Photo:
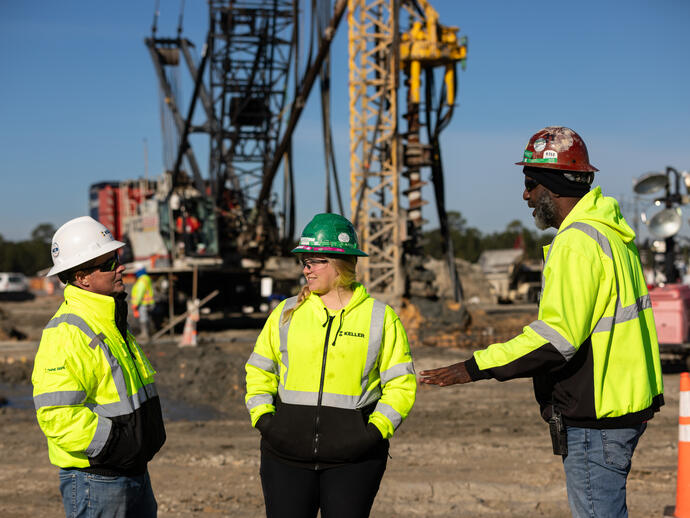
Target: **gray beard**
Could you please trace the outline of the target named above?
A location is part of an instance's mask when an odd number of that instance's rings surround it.
[[[541,230],[545,230],[551,227],[558,228],[557,223],[557,209],[555,204],[551,197],[544,191],[536,203],[534,218],[536,227]]]

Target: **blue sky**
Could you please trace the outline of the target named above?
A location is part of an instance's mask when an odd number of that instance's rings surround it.
[[[607,194],[618,197],[634,227],[633,178],[669,166],[690,171],[690,43],[686,27],[690,19],[690,3],[685,0],[589,0],[541,3],[503,0],[475,2],[435,0],[442,24],[459,26],[469,40],[467,69],[459,77],[458,108],[442,139],[448,209],[461,211],[468,224],[486,232],[499,231],[516,218],[532,229],[531,213],[521,199],[522,177],[517,162],[530,135],[546,125],[567,125],[580,133],[588,144],[591,162],[601,170],[595,180]],[[143,41],[150,33],[154,0],[124,0],[119,2],[3,0],[0,4],[0,174],[0,235],[9,240],[24,240],[39,223],[48,222],[58,226],[68,219],[87,213],[88,185],[99,181],[137,178],[145,173],[144,139],[148,150],[148,175],[157,176],[163,169],[156,77]],[[295,140],[299,229],[325,206],[320,118],[316,95],[312,95],[298,128]],[[342,192],[349,192],[347,86],[347,27],[344,19],[333,45],[333,123]],[[206,32],[207,3],[200,0],[185,1],[184,35],[201,45]],[[180,1],[161,0],[160,36],[175,36]],[[424,209],[429,229],[436,224],[432,190],[423,191],[430,204]],[[637,202],[638,211],[651,208],[647,198]],[[690,236],[687,209],[682,234]],[[205,165],[208,157],[198,154],[199,161]],[[182,95],[186,100],[191,94],[191,86]]]

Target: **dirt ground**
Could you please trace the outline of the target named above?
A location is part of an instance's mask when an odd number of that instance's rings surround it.
[[[458,387],[441,388],[421,386],[412,412],[391,441],[391,458],[372,512],[372,517],[569,517],[560,457],[552,456],[547,427],[540,419],[529,379],[506,382],[486,381]],[[244,366],[261,324],[244,321],[242,329],[220,329],[220,324],[200,328],[200,346],[181,348],[167,338],[145,347],[157,371],[159,390],[163,401],[168,440],[149,467],[161,517],[228,516],[250,518],[265,516],[259,476],[259,435],[250,426],[243,402]],[[64,517],[58,489],[57,468],[49,464],[45,442],[30,404],[30,371],[40,330],[59,304],[58,297],[41,297],[32,301],[0,303],[0,314],[27,339],[0,342],[0,394],[9,402],[0,408],[0,516],[7,518]],[[674,504],[677,457],[678,396],[679,374],[670,372],[664,375],[666,405],[650,424],[637,449],[628,483],[628,503],[631,517],[661,516],[665,506]],[[481,341],[519,329],[534,318],[536,308],[530,307],[498,312],[470,307],[474,322],[467,334]],[[412,342],[416,371],[460,361],[471,354],[470,348],[449,347],[454,343],[447,335],[435,341],[428,333],[422,343]],[[467,337],[459,342],[466,346]]]

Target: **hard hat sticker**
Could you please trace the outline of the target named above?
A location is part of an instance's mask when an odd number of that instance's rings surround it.
[[[300,240],[300,245],[307,245],[315,241],[313,237],[301,237]]]
[[[533,152],[529,151],[526,150],[524,153],[524,158],[532,158],[533,156]]]
[[[546,150],[543,155],[544,158],[549,159],[557,159],[558,155],[556,152],[557,151],[550,150]]]
[[[538,138],[534,143],[534,148],[536,152],[540,152],[544,150],[546,146],[546,140],[542,138]]]
[[[350,240],[350,238],[348,234],[343,232],[338,235],[338,240],[343,243],[348,243]]]
[[[51,252],[53,257],[56,258],[59,256],[59,247],[57,243],[53,242],[53,244],[51,248]]]
[[[533,158],[535,159],[529,158],[525,158],[524,161],[526,163],[557,163],[557,159],[555,158]]]

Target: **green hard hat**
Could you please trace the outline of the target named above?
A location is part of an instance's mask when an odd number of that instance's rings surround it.
[[[338,214],[322,213],[315,216],[303,230],[298,246],[292,250],[292,253],[321,253],[363,256],[369,255],[359,249],[356,231],[350,221]]]

